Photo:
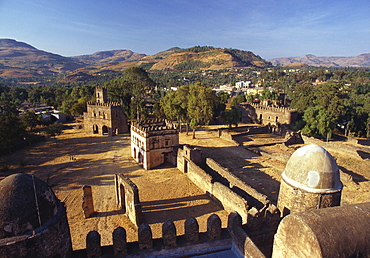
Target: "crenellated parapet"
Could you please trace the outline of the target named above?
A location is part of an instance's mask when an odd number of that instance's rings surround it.
[[[89,105],[93,105],[101,107],[108,107],[113,106],[111,107],[116,106],[121,106],[121,104],[117,102],[103,102],[105,103],[99,102],[94,102],[90,101],[86,103]]]
[[[245,108],[250,108],[252,107],[256,109],[269,111],[276,112],[294,112],[298,111],[296,109],[292,109],[288,107],[275,107],[263,105],[253,103],[251,104],[242,103],[238,105]]]
[[[140,257],[156,257],[160,255],[168,257],[178,257],[179,255],[186,256],[198,255],[203,253],[207,253],[211,250],[216,251],[227,250],[231,250],[232,246],[232,241],[229,232],[237,229],[241,224],[234,223],[229,229],[221,227],[221,221],[218,215],[212,214],[208,219],[206,232],[199,232],[199,225],[195,217],[188,218],[184,223],[185,235],[177,235],[177,230],[173,221],[168,220],[162,224],[162,237],[154,239],[152,235],[152,231],[150,225],[146,223],[142,223],[138,229],[137,241],[128,243],[126,239],[126,231],[123,227],[119,227],[114,230],[112,234],[112,238],[113,242],[112,246],[101,246],[101,235],[96,231],[91,231],[87,234],[86,241],[86,250],[80,250],[73,253],[77,255],[81,252],[86,252],[86,257],[98,257],[110,254],[110,255],[121,256],[140,255]]]
[[[241,103],[236,107],[241,111],[242,115],[242,122],[247,123],[257,123],[265,125],[272,125],[277,126],[283,124],[291,125],[296,121],[297,117],[297,109],[292,109],[288,107],[275,107],[257,104],[253,104]]]
[[[143,137],[149,137],[153,135],[178,134],[178,129],[176,124],[169,120],[165,119],[148,119],[139,122],[135,121],[134,120],[131,124],[131,130],[135,132]]]

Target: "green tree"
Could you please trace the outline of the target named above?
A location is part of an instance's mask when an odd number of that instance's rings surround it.
[[[18,115],[18,111],[13,104],[6,100],[2,100],[0,103],[0,152],[4,153],[10,151],[14,146],[17,140],[22,138],[25,132],[24,128],[22,124]]]
[[[292,108],[297,109],[297,112],[303,114],[306,109],[315,105],[314,103],[315,97],[315,91],[313,86],[309,84],[301,84],[303,85],[298,85],[295,87],[292,100],[291,105]]]
[[[171,92],[164,97],[161,101],[161,105],[164,112],[166,118],[173,120],[178,122],[180,126],[180,132],[181,130],[181,123],[185,123],[186,125],[186,134],[188,134],[188,128],[190,120],[189,121],[188,112],[188,105],[189,87],[188,85],[184,85],[180,87],[175,92]]]
[[[241,103],[246,102],[246,96],[243,94],[239,94],[241,95],[238,95],[232,99],[231,106],[236,106],[236,105]]]
[[[222,112],[221,114],[221,118],[223,122],[224,125],[228,125],[229,129],[234,125],[237,127],[239,122],[240,122],[241,116],[241,111],[236,108],[237,107],[232,107],[231,109],[227,109]]]
[[[49,137],[53,137],[56,141],[56,136],[60,135],[62,132],[63,128],[63,124],[59,122],[54,122],[46,127],[45,132]]]
[[[310,136],[321,136],[325,138],[331,138],[333,129],[334,129],[333,119],[329,117],[328,111],[321,106],[316,106],[314,107],[309,107],[305,112],[303,116],[303,118],[306,123],[302,130],[302,133],[307,135]]]
[[[38,117],[34,112],[28,111],[27,111],[20,117],[21,123],[22,121],[23,128],[29,128],[29,130],[33,130],[37,125],[39,121]]]
[[[148,74],[143,68],[139,67],[130,67],[124,71],[124,75],[123,78],[113,80],[107,83],[106,85],[109,91],[109,96],[112,101],[120,102],[123,108],[123,111],[128,115],[130,119],[142,120],[148,115],[148,111],[146,110],[145,105],[147,103],[146,99],[152,95],[154,90],[155,84]]]
[[[188,104],[187,108],[188,112],[188,115],[190,119],[190,125],[193,130],[193,139],[195,139],[195,131],[197,126],[201,124],[208,125],[213,117],[214,113],[214,109],[218,102],[217,97],[210,87],[205,86],[200,83],[195,83],[189,86],[189,91]]]

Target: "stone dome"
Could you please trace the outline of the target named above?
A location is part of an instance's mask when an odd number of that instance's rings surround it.
[[[0,238],[4,238],[18,236],[35,229],[38,228],[56,215],[60,203],[49,186],[41,180],[33,176],[25,174],[13,174],[0,181],[0,192],[1,196],[0,201]]]
[[[282,177],[285,182],[292,186],[308,192],[319,193],[330,193],[340,191],[343,186],[340,180],[340,176],[339,169],[334,159],[329,152],[320,146],[314,144],[310,144],[300,148],[294,152],[288,161],[285,169],[282,174]]]

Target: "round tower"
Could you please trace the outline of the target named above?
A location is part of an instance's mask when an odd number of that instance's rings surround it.
[[[0,202],[0,257],[69,257],[71,253],[72,249],[70,233],[64,204],[57,199],[52,190],[46,183],[36,177],[25,174],[13,174],[0,181],[0,191],[1,195]]]
[[[341,193],[343,186],[340,180],[340,176],[339,169],[333,157],[323,148],[317,145],[311,144],[300,148],[294,152],[288,161],[285,170],[283,171],[278,200],[278,207],[283,217],[290,213],[336,206],[340,206]]]

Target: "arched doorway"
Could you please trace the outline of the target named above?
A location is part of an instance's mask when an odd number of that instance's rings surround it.
[[[123,185],[121,184],[120,183],[119,193],[120,191],[119,202],[119,206],[121,210],[123,210],[124,213],[126,213],[126,209],[125,196],[125,190]]]
[[[184,160],[184,173],[188,173],[188,169],[189,163],[185,158]]]
[[[103,126],[102,129],[102,133],[103,135],[107,135],[108,133],[108,127],[107,126]]]
[[[139,152],[138,156],[138,160],[139,164],[143,164],[144,160],[144,158],[141,152]]]
[[[98,125],[93,125],[93,134],[98,134],[99,132]]]
[[[133,151],[133,158],[136,159],[136,148],[134,148]]]

